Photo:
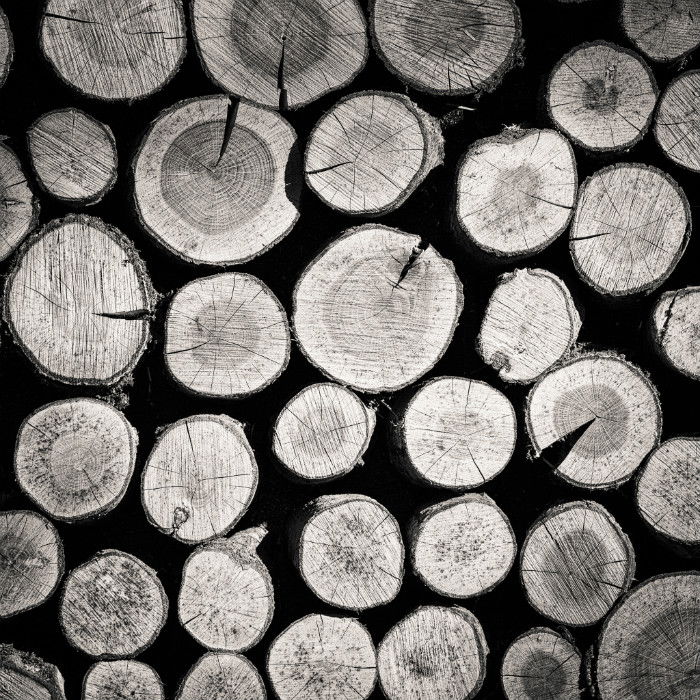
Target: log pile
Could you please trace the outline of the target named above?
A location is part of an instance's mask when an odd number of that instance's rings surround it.
[[[4,387],[0,486],[0,700],[472,700],[692,700],[700,695],[700,457],[696,411],[700,374],[700,279],[694,233],[700,155],[700,0],[551,1],[491,0],[45,0],[27,15],[16,1],[0,8],[0,378]]]

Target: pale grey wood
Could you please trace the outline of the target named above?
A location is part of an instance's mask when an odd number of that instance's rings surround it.
[[[559,277],[543,269],[517,269],[501,276],[486,308],[477,340],[477,350],[485,362],[497,370],[501,379],[508,382],[527,384],[534,381],[569,353],[577,339],[581,326],[581,318],[567,286]]]
[[[630,587],[635,571],[635,556],[630,540],[607,510],[593,501],[573,501],[549,509],[530,527],[522,547],[520,561],[522,581],[529,604],[544,616],[559,623],[574,626],[586,626],[594,624],[605,616],[621,594]]]
[[[444,152],[442,132],[438,121],[402,94],[376,91],[353,93],[341,99],[317,122],[309,137],[305,153],[305,175],[307,184],[324,203],[336,210],[353,215],[380,215],[398,208],[423,181],[432,169],[442,164]]]
[[[303,272],[295,288],[293,298],[293,325],[300,348],[309,361],[330,378],[364,392],[373,393],[394,391],[411,384],[432,368],[444,353],[451,340],[463,307],[463,291],[452,262],[444,258],[416,235],[378,224],[368,224],[347,231],[328,246]]]
[[[273,640],[268,652],[266,665],[269,681],[278,700],[293,700],[300,697],[306,700],[366,700],[371,695],[376,683],[377,673],[377,658],[373,641],[365,627],[355,618],[316,614],[311,614],[296,620]]]
[[[82,700],[165,700],[165,692],[161,679],[153,668],[139,661],[129,660],[100,661],[92,665],[84,677],[82,691]]]
[[[158,437],[144,468],[141,487],[143,505],[149,520],[156,528],[185,543],[196,544],[225,534],[231,530],[246,511],[255,493],[258,482],[258,469],[254,454],[241,424],[228,416],[200,414],[179,420],[165,428]]]
[[[271,248],[291,231],[299,216],[299,199],[302,180],[302,168],[295,131],[287,121],[277,113],[222,95],[186,99],[162,111],[152,123],[132,163],[135,207],[145,230],[170,252],[192,263],[224,266],[246,262]]]
[[[456,189],[455,217],[460,241],[463,237],[468,245],[490,257],[505,258],[533,255],[551,244],[568,226],[576,201],[578,178],[573,150],[567,138],[552,129],[527,129],[509,127],[497,135],[478,140],[471,145],[459,162]]]
[[[159,634],[165,622],[168,609],[168,600],[156,572],[135,556],[116,550],[103,550],[68,574],[62,592],[59,608],[59,623],[69,643],[86,654],[101,659],[116,659],[136,656],[150,646]]]
[[[217,539],[199,547],[185,562],[178,600],[178,618],[185,629],[198,643],[210,650],[240,652],[248,650],[260,641],[271,623],[274,610],[274,588],[269,572],[255,551],[268,531],[263,525],[235,533],[227,538]]]
[[[605,621],[598,638],[594,674],[595,686],[600,700],[666,700],[673,698],[680,700],[692,700],[700,695],[700,675],[698,671],[698,650],[700,646],[700,610],[698,596],[700,589],[700,573],[696,571],[682,571],[653,577],[632,590]]]
[[[9,644],[0,644],[0,700],[66,700],[64,688],[64,680],[58,668],[31,653],[18,650]]]
[[[649,378],[633,364],[612,353],[596,352],[577,355],[543,376],[530,391],[526,404],[526,427],[536,458],[546,449],[580,429],[585,429],[559,464],[550,464],[555,475],[576,486],[593,489],[603,489],[617,486],[629,479],[649,452],[658,444],[661,432],[662,416],[658,393]]]
[[[64,573],[64,550],[61,538],[53,525],[40,514],[27,510],[0,510],[0,620],[40,606],[54,594]]]
[[[520,50],[521,38],[521,19],[517,5],[510,0],[448,0],[437,4],[426,0],[373,0],[370,4],[371,33],[375,49],[388,68],[409,86],[432,94],[447,95],[479,93],[493,90],[515,63]]]
[[[288,364],[291,346],[289,326],[285,310],[271,290],[259,279],[246,273],[232,272],[196,279],[182,287],[173,298],[166,314],[164,355],[167,369],[178,384],[192,393],[218,397],[235,398],[259,392],[277,380]]]
[[[549,115],[556,127],[563,131],[574,143],[588,150],[602,152],[628,149],[642,139],[650,125],[658,94],[657,84],[650,69],[641,57],[633,51],[605,41],[596,41],[579,45],[562,57],[551,72],[547,86],[546,99]]]
[[[210,652],[203,655],[190,669],[179,687],[175,700],[266,700],[266,693],[264,683],[257,670],[249,660],[239,654],[220,652]]]
[[[113,0],[47,0],[40,24],[40,46],[45,56],[60,78],[83,94],[105,100],[132,100],[148,96],[163,87],[177,72],[186,53],[186,27],[182,0],[136,0],[126,3]]]
[[[25,419],[19,429],[15,448],[14,467],[16,480],[23,492],[40,508],[53,518],[70,522],[104,515],[119,504],[129,485],[135,466],[138,434],[122,413],[106,402],[93,399],[79,398],[54,402],[41,407]]]
[[[12,34],[8,18],[0,7],[0,88],[3,86],[10,70],[14,56],[14,46]]]
[[[416,608],[389,630],[378,647],[377,659],[381,689],[388,700],[468,700],[475,697],[481,688],[486,674],[486,660],[488,648],[480,623],[472,613],[459,606],[446,607],[430,605]]]

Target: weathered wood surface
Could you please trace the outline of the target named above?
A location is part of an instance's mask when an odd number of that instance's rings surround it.
[[[249,660],[239,654],[219,652],[209,652],[201,657],[188,672],[178,690],[174,700],[266,700],[266,693],[264,683],[257,670]]]
[[[11,30],[8,19],[4,12],[0,8],[0,89],[4,85],[11,67],[14,55],[14,44]]]
[[[117,178],[117,151],[114,136],[110,128],[82,110],[74,108],[64,108],[45,113],[28,128],[27,138],[32,166],[39,184],[48,194],[67,202],[96,203],[111,189]]]
[[[368,53],[366,23],[360,7],[356,0],[225,0],[195,0],[192,4],[192,23],[193,35],[205,72],[223,91],[244,97],[257,104],[282,109],[296,109],[350,83],[364,66]]]
[[[100,661],[91,666],[84,678],[82,693],[82,700],[165,700],[165,693],[162,682],[154,669],[143,662],[127,659],[128,660]]]
[[[58,668],[29,652],[18,650],[8,644],[0,644],[0,700],[67,700],[64,691],[64,680]]]
[[[209,415],[201,414],[182,419],[165,428],[158,437],[144,468],[141,487],[144,508],[149,521],[161,531],[185,543],[194,544],[209,540],[229,532],[246,511],[256,491],[258,480],[258,467],[251,447],[240,423],[226,415]]]
[[[525,257],[539,252],[552,243],[568,226],[576,201],[578,178],[573,150],[567,138],[550,129],[524,129],[510,126],[498,135],[478,140],[471,145],[458,166],[456,193],[456,226],[468,246],[490,258],[501,259]]]
[[[186,52],[186,27],[182,0],[136,0],[126,3],[115,0],[47,0],[40,25],[40,44],[42,51],[61,79],[82,93],[105,100],[131,100],[148,96],[158,90],[173,77],[179,68]]]
[[[280,700],[292,700],[303,697],[307,700],[323,700],[331,697],[338,700],[367,700],[374,689],[377,677],[377,657],[373,641],[367,629],[355,618],[316,614],[312,614],[295,621],[272,641],[268,652],[266,664],[269,680],[276,697]]]

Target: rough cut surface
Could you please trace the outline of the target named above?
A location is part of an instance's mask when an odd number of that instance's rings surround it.
[[[692,437],[675,437],[663,442],[657,449],[652,452],[640,473],[636,487],[636,501],[641,516],[654,530],[670,540],[685,546],[700,546],[700,438]]]
[[[293,534],[294,541],[299,543],[294,550],[296,564],[303,579],[316,596],[325,602],[340,608],[355,610],[364,610],[388,603],[396,597],[401,586],[404,570],[404,547],[398,523],[390,512],[374,499],[360,494],[323,495],[308,504],[299,516],[298,531]]]
[[[529,603],[541,614],[559,623],[574,626],[584,626],[596,623],[606,615],[617,599],[631,584],[635,571],[635,558],[630,540],[609,513],[603,507],[592,501],[575,501],[549,509],[529,529],[521,553],[521,578]]]
[[[4,619],[41,605],[53,595],[64,572],[64,552],[61,538],[53,525],[41,515],[28,510],[5,510],[0,512],[0,620]]]
[[[441,595],[453,598],[466,598],[483,594],[491,590],[504,580],[515,560],[517,546],[514,533],[507,517],[491,498],[482,494],[467,494],[437,504],[420,511],[410,525],[409,532],[411,561],[414,572],[430,589]]]
[[[11,30],[7,17],[0,7],[0,89],[3,85],[8,75],[12,63],[14,52],[14,48]]]
[[[193,34],[203,66],[210,79],[226,91],[265,106],[283,109],[296,109],[350,83],[364,66],[368,52],[365,20],[361,8],[355,0],[194,0],[192,7]]]
[[[39,215],[39,201],[34,196],[29,186],[20,162],[12,150],[0,141],[0,261],[8,257],[37,224]]]
[[[191,668],[182,683],[174,700],[266,700],[266,693],[263,681],[253,664],[244,657],[233,653],[210,652],[202,656]]]
[[[294,290],[294,326],[298,342],[307,359],[329,377],[361,391],[372,393],[397,390],[411,384],[433,367],[447,349],[463,307],[462,285],[455,273],[453,265],[417,236],[382,225],[368,224],[348,231],[329,245],[303,272]]]
[[[662,416],[658,395],[652,383],[637,367],[615,355],[603,353],[581,354],[548,373],[536,383],[528,396],[526,410],[526,427],[537,458],[543,451],[579,431],[583,431],[559,464],[547,462],[556,475],[573,484],[587,488],[611,488],[629,479],[648,453],[658,444],[661,430]]]
[[[246,511],[256,491],[258,480],[258,469],[252,449],[240,423],[226,415],[195,415],[177,421],[166,428],[159,436],[146,462],[142,478],[142,494],[143,504],[149,521],[161,531],[183,542],[192,544],[212,539],[230,531]]]
[[[672,272],[685,250],[691,231],[690,210],[687,198],[683,191],[669,175],[651,166],[631,163],[619,163],[599,170],[586,180],[581,187],[578,206],[570,229],[570,250],[575,267],[583,280],[601,294],[616,297],[648,292],[660,286]]]
[[[32,501],[53,518],[69,522],[102,515],[115,508],[124,496],[134,471],[138,438],[137,433],[121,412],[105,402],[86,398],[78,398],[55,402],[42,407],[26,418],[19,430],[15,451],[15,475],[19,486]]]
[[[652,339],[656,349],[664,360],[674,369],[694,379],[700,379],[700,287],[689,287],[682,289],[663,292],[652,311],[651,318]]]
[[[326,382],[311,385],[305,388],[289,400],[278,416],[273,427],[272,446],[275,456],[295,477],[316,481],[325,481],[340,477],[348,473],[359,463],[370,442],[375,426],[375,411],[367,406],[350,390],[338,384]]]
[[[191,263],[221,265],[231,265],[245,262],[263,253],[289,233],[299,217],[298,204],[302,180],[302,169],[295,130],[278,114],[222,95],[184,100],[165,110],[155,119],[145,137],[133,162],[134,196],[138,215],[147,232],[169,251]]]
[[[293,700],[300,697],[306,700],[367,700],[376,685],[377,669],[376,653],[372,639],[364,626],[354,618],[312,614],[295,621],[271,643],[267,657],[267,671],[274,693],[279,700]]]
[[[84,678],[82,700],[165,700],[164,688],[158,674],[149,666],[139,661],[129,660],[119,660],[115,661],[100,661],[93,665],[88,671]]]
[[[59,622],[69,643],[90,656],[105,659],[136,656],[151,645],[161,631],[167,617],[168,599],[155,571],[131,554],[115,550],[103,550],[75,569],[67,576],[62,593],[59,610]]]
[[[503,258],[533,255],[551,244],[568,226],[576,200],[578,178],[573,149],[565,137],[550,129],[523,129],[510,126],[498,135],[479,140],[472,144],[461,160],[458,168],[456,192],[456,223],[467,244],[488,255]]]
[[[567,286],[560,278],[544,269],[517,269],[501,276],[486,309],[477,341],[477,349],[483,360],[497,370],[501,379],[505,381],[526,384],[535,380],[568,354],[577,339],[581,326],[581,319]]]
[[[593,151],[615,151],[629,148],[642,138],[650,125],[658,93],[656,82],[648,66],[636,53],[603,40],[580,45],[564,56],[551,72],[547,88],[547,107],[554,124],[580,146]]]
[[[57,667],[45,661],[31,653],[17,650],[9,644],[0,644],[0,694],[0,699],[5,700],[66,700],[63,677]]]
[[[373,0],[370,11],[372,36],[375,48],[389,70],[410,86],[422,91],[442,95],[466,94],[493,90],[513,65],[520,49],[521,33],[520,11],[512,0],[447,0],[436,4],[427,0]]]
[[[485,677],[488,649],[480,623],[472,613],[458,606],[444,607],[431,605],[418,607],[390,629],[378,647],[377,660],[381,689],[388,700],[468,700],[477,696]]]
[[[321,117],[311,133],[305,153],[305,173],[307,185],[328,205],[344,213],[356,215],[379,215],[394,210],[404,202],[421,183],[432,169],[443,162],[443,138],[438,121],[401,94],[371,91],[352,94],[342,99]]]
[[[234,272],[199,278],[182,287],[173,298],[166,317],[165,359],[168,370],[178,384],[195,394],[231,398],[255,393],[272,384],[286,368],[289,359],[291,342],[286,312],[272,291],[259,279],[249,274]]]
[[[501,674],[502,686],[507,700],[579,700],[581,696],[579,681],[582,660],[580,652],[572,643],[553,630],[545,627],[539,627],[531,629],[517,637],[510,645],[506,651],[502,661]]]
[[[623,0],[621,12],[622,28],[628,38],[638,49],[652,60],[662,62],[669,62],[691,52],[700,42],[700,0]]]
[[[680,700],[694,700],[700,693],[700,676],[697,664],[700,645],[700,608],[698,599],[700,588],[700,572],[687,571],[657,576],[639,585],[624,599],[607,619],[598,638],[595,678],[599,700],[666,700],[673,698]]]
[[[68,384],[114,384],[134,369],[149,340],[149,318],[155,303],[155,295],[143,263],[125,235],[97,218],[80,215],[71,216],[47,223],[36,236],[31,237],[19,252],[5,283],[4,317],[17,343],[41,373]]]
[[[83,111],[75,108],[66,108],[45,113],[30,126],[27,135],[32,166],[41,187],[56,198],[67,201],[93,203],[99,201],[114,184],[117,177],[117,153],[115,140],[110,128]]]
[[[43,53],[62,79],[86,95],[109,100],[131,100],[144,97],[159,90],[178,70],[186,51],[186,30],[182,0],[47,0],[40,27],[40,43]]]
[[[515,447],[517,428],[515,411],[507,396],[484,382],[460,377],[437,377],[426,382],[413,395],[394,430],[395,439],[400,449],[400,465],[409,475],[420,483],[459,490],[479,487],[500,473],[510,461]]]
[[[691,70],[678,75],[668,86],[662,96],[655,116],[654,133],[657,142],[667,157],[677,164],[694,172],[700,172],[700,70]],[[700,1],[698,3],[699,29],[700,33]]]
[[[196,641],[206,648],[218,651],[244,651],[256,645],[262,638],[270,624],[274,609],[274,589],[269,572],[256,553],[256,548],[268,531],[261,526],[238,532],[226,539],[217,539],[198,548],[185,562],[178,600],[178,616],[183,626]]]

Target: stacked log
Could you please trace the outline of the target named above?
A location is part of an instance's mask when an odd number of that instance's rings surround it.
[[[4,12],[0,8],[0,89],[6,80],[12,64],[14,53],[14,47],[12,35],[8,19]]]
[[[3,692],[4,696],[10,700],[66,700],[64,689],[64,680],[58,668],[31,653],[18,650],[8,644],[0,644],[0,688]]]
[[[144,663],[130,659],[113,661],[100,661],[94,664],[85,675],[82,692],[82,700],[129,700],[133,698],[146,698],[150,700],[166,700],[163,685],[158,675],[151,667]]]
[[[187,673],[178,690],[174,700],[199,700],[203,698],[216,698],[220,700],[266,700],[265,686],[258,672],[251,662],[244,657],[234,653],[210,652],[200,658]]]

